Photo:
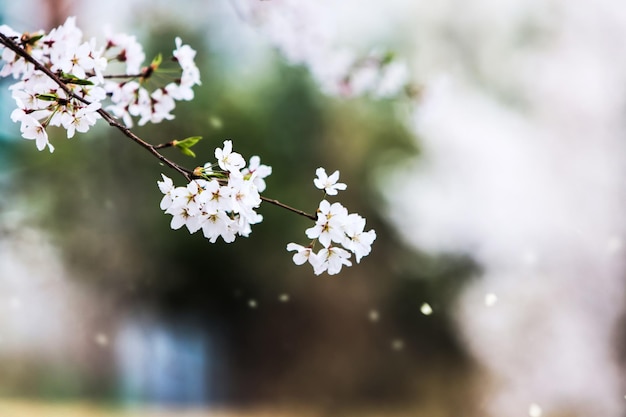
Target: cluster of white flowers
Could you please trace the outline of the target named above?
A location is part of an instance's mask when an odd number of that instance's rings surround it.
[[[347,47],[336,45],[337,28],[341,23],[334,20],[333,11],[336,6],[333,1],[302,2],[301,0],[274,0],[270,1],[248,0],[240,3],[244,13],[266,36],[291,64],[306,66],[325,93],[335,96],[354,97],[368,95],[373,98],[388,98],[401,94],[409,82],[409,73],[407,63],[387,53],[372,52],[365,54],[357,54]]]
[[[97,47],[95,38],[84,42],[82,31],[76,26],[74,17],[69,17],[65,23],[47,33],[41,32],[20,34],[6,25],[0,26],[0,33],[10,38],[59,78],[73,94],[68,94],[61,86],[43,72],[7,47],[0,47],[2,65],[0,77],[12,76],[18,81],[9,87],[17,106],[11,115],[12,121],[21,123],[21,134],[26,139],[35,140],[38,150],[48,147],[51,153],[55,148],[50,144],[46,128],[50,126],[60,126],[67,130],[67,138],[73,137],[76,131],[85,133],[100,117],[99,111],[107,97],[113,102],[107,109],[123,120],[128,127],[132,126],[134,117],[138,117],[140,125],[150,122],[156,123],[174,117],[171,113],[175,106],[175,100],[189,100],[193,98],[192,86],[200,84],[199,72],[194,62],[195,51],[177,38],[173,58],[180,66],[182,73],[180,78],[151,92],[145,88],[145,82],[160,65],[160,59],[155,60],[147,67],[140,69],[145,57],[141,45],[137,43],[134,37],[123,34],[108,35],[105,47]],[[125,73],[119,75],[124,81],[118,82],[106,77],[104,73],[109,63],[115,61],[125,63]]]
[[[157,183],[163,195],[160,206],[166,214],[172,215],[171,228],[176,230],[185,225],[191,234],[201,229],[205,237],[213,244],[219,236],[227,243],[233,242],[237,235],[247,237],[251,231],[251,225],[262,221],[262,216],[255,211],[261,203],[260,193],[266,188],[264,178],[271,174],[271,167],[261,164],[259,156],[253,156],[250,160],[248,167],[245,167],[245,161],[240,154],[232,151],[232,141],[226,140],[222,148],[215,149],[216,164],[207,163],[202,169],[196,169],[195,174],[204,178],[191,180],[185,187],[175,187],[171,179],[162,174],[163,180]]]
[[[293,258],[294,264],[301,265],[308,261],[313,267],[316,275],[326,272],[330,275],[338,274],[344,266],[351,266],[350,256],[354,253],[357,263],[370,253],[372,244],[376,238],[375,230],[364,231],[366,222],[365,218],[355,213],[349,213],[345,207],[337,202],[331,203],[324,199],[320,202],[317,212],[317,220],[314,226],[305,231],[307,237],[314,240],[307,247],[294,243],[287,244],[287,251],[295,251]],[[316,187],[325,191],[325,195],[336,195],[338,191],[346,189],[346,184],[337,182],[339,178],[339,170],[328,176],[324,168],[316,169],[317,178],[313,181]],[[323,246],[316,254],[313,249],[317,240]]]
[[[192,87],[200,84],[200,74],[194,60],[196,53],[190,46],[182,44],[182,40],[178,36],[175,40],[176,48],[173,52],[173,58],[179,65],[182,72],[179,78],[150,92],[145,87],[144,82],[159,65],[159,60],[139,71],[145,57],[141,45],[137,43],[134,37],[123,34],[108,35],[104,54],[113,54],[111,58],[126,64],[125,76],[134,75],[139,81],[134,80],[121,82],[107,81],[104,87],[113,102],[106,109],[125,122],[125,126],[133,127],[133,117],[138,117],[140,126],[149,122],[156,123],[175,118],[171,113],[175,107],[175,101],[181,100],[189,101],[194,98]]]

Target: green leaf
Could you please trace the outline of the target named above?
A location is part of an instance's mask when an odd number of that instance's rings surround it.
[[[90,80],[81,79],[76,76],[72,74],[63,73],[61,79],[64,83],[68,83],[78,85],[93,85],[93,82],[89,81]]]
[[[184,155],[196,158],[196,155],[191,149],[187,148],[179,148]]]
[[[56,94],[37,94],[36,97],[41,100],[44,101],[57,101],[58,97]]]
[[[152,61],[150,67],[151,67],[155,70],[159,67],[162,62],[162,55],[160,52]]]
[[[183,154],[188,156],[195,157],[195,154],[190,148],[197,144],[202,138],[201,136],[192,136],[179,141],[175,139],[173,142],[174,146],[178,148]]]
[[[28,44],[33,45],[45,35],[42,33],[40,34],[33,35],[28,38]]]
[[[68,81],[64,80],[65,81],[72,84],[79,85],[93,85],[93,82],[88,80],[75,78],[73,79]]]
[[[189,148],[197,144],[202,138],[202,136],[192,136],[179,141],[176,141],[176,146],[180,146]]]

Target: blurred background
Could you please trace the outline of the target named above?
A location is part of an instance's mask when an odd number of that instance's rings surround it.
[[[173,121],[133,130],[152,144],[202,134],[195,161],[170,151],[167,156],[191,168],[213,158],[213,149],[228,138],[245,158],[256,154],[273,169],[265,195],[312,213],[321,197],[312,184],[316,167],[339,171],[348,188],[340,198],[350,211],[362,214],[378,234],[371,255],[336,276],[314,276],[309,267],[296,267],[284,248],[289,241],[304,243],[308,220],[267,204],[259,209],[264,218],[247,239],[211,244],[199,234],[172,230],[158,206],[161,196],[156,184],[162,172],[183,183],[151,156],[104,124],[68,141],[60,131],[50,133],[56,152],[37,152],[8,118],[14,106],[3,79],[0,115],[0,416],[157,416],[180,415],[257,416],[625,416],[623,309],[626,98],[626,9],[616,0],[558,2],[517,0],[345,2],[300,2],[271,0],[120,1],[26,0],[18,2],[0,1],[0,20],[19,31],[50,30],[74,14],[86,37],[101,38],[105,27],[137,36],[149,57],[172,51],[176,35],[196,49],[202,82],[193,101],[178,104]],[[359,54],[388,49],[407,63],[415,94],[393,98],[343,97],[328,93],[319,70],[346,49]]]

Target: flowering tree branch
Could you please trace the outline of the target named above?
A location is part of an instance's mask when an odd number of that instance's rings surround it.
[[[29,54],[12,39],[4,34],[0,33],[0,43],[33,65],[37,70],[42,72],[52,80],[69,96],[87,105],[93,104],[91,102],[76,94],[67,86],[66,82],[60,79],[59,76],[43,65]],[[141,146],[167,166],[175,170],[185,177],[188,181],[192,179],[191,172],[168,159],[158,152],[156,147],[143,140],[135,134],[128,128],[119,123],[116,119],[105,110],[100,107],[97,111],[108,124],[118,129],[126,136]]]
[[[193,100],[193,86],[200,84],[200,75],[194,61],[196,51],[177,38],[173,59],[181,68],[180,78],[151,92],[133,78],[144,80],[160,69],[162,59],[160,54],[149,65],[138,70],[145,57],[142,48],[133,37],[123,34],[112,35],[104,48],[97,49],[94,40],[82,43],[82,32],[75,26],[74,18],[68,18],[65,24],[48,33],[20,34],[7,26],[0,26],[1,59],[4,64],[0,71],[0,76],[12,76],[19,81],[9,87],[17,105],[10,118],[21,123],[20,131],[25,139],[35,140],[39,150],[54,150],[45,129],[51,125],[65,128],[69,139],[77,132],[85,132],[100,118],[146,150],[164,164],[182,175],[188,183],[183,187],[176,187],[171,179],[164,175],[158,185],[164,196],[159,204],[165,213],[173,216],[170,225],[174,230],[185,226],[191,234],[200,230],[211,243],[220,238],[230,244],[238,235],[246,237],[251,233],[251,225],[261,222],[263,217],[255,211],[264,201],[313,220],[316,224],[305,232],[311,243],[306,247],[292,243],[286,246],[289,251],[297,251],[293,258],[295,264],[310,263],[316,273],[336,274],[345,266],[351,266],[350,255],[355,254],[357,263],[371,251],[371,245],[377,236],[373,230],[364,232],[365,219],[355,213],[351,214],[339,203],[330,203],[323,198],[314,216],[259,194],[266,189],[264,178],[271,174],[271,167],[261,164],[259,156],[252,156],[247,167],[244,158],[232,149],[232,142],[228,140],[214,152],[217,161],[189,171],[158,152],[162,148],[175,147],[186,155],[195,156],[191,149],[202,137],[196,136],[155,145],[146,142],[131,130],[135,117],[139,117],[139,125],[172,119],[176,100]],[[346,188],[339,180],[338,170],[328,177],[324,168],[318,168],[314,185],[328,196]],[[103,73],[109,61],[120,61],[126,64],[126,75],[107,76]],[[324,247],[317,254],[312,250],[318,242]],[[113,102],[105,109],[101,106],[106,98]],[[111,81],[120,78],[129,79],[122,82]]]
[[[159,160],[185,177],[189,182],[194,178],[202,178],[194,175],[192,171],[177,164],[167,158],[156,150],[175,146],[177,141],[171,141],[163,144],[153,145],[143,140],[135,134],[127,127],[122,125],[109,113],[100,107],[97,111],[108,124],[118,129],[126,136],[147,150]],[[29,54],[12,39],[1,33],[0,34],[0,43],[16,53],[18,55],[34,65],[35,68],[45,74],[51,79],[70,96],[88,105],[92,103],[77,95],[67,87],[66,82],[60,79],[58,75],[52,72]],[[314,221],[318,218],[313,215],[287,205],[277,200],[261,196],[262,200],[308,218]],[[106,78],[141,77],[142,73],[138,75],[123,75],[103,76]]]

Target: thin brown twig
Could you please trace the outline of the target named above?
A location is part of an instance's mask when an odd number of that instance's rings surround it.
[[[264,201],[288,210],[295,213],[308,218],[314,221],[318,220],[317,219],[317,216],[308,213],[298,209],[296,209],[285,204],[277,200],[268,198],[263,196],[259,197]]]
[[[103,109],[99,109],[98,112],[109,125],[114,127],[121,131],[123,134],[143,147],[147,150],[163,163],[178,172],[190,182],[193,177],[192,172],[184,168],[168,159],[160,153],[157,150],[154,146],[146,142],[133,133],[130,129],[120,123],[111,115]]]
[[[171,141],[169,142],[168,142],[156,145],[153,145],[155,149],[161,149],[170,147],[175,146],[175,141]]]
[[[127,78],[140,78],[144,76],[144,74],[110,74],[106,75],[103,75],[103,78],[106,79]]]

